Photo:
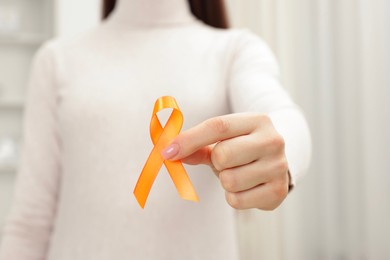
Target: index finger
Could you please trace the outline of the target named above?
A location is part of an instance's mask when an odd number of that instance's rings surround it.
[[[221,141],[235,137],[249,134],[255,130],[259,125],[258,115],[256,115],[249,113],[244,113],[240,114],[231,114],[212,118],[207,120],[192,128],[182,132],[174,139],[168,147],[164,149],[163,153],[164,159],[177,160],[187,157],[203,147]]]

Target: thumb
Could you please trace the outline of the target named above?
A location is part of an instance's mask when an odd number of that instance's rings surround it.
[[[180,159],[182,162],[187,164],[192,165],[204,164],[209,166],[214,172],[218,177],[219,173],[214,166],[211,159],[211,153],[215,145],[215,144],[207,146],[206,146],[199,149],[190,155],[184,158]],[[179,147],[177,143],[173,143],[170,145],[162,151],[162,155],[164,159],[169,160],[175,157],[178,152]]]
[[[204,164],[209,166],[213,171],[216,175],[218,178],[219,176],[219,172],[214,166],[211,160],[211,152],[214,146],[215,145],[210,145],[202,148],[197,151],[189,156],[182,159],[181,160],[182,162],[187,164],[192,165]]]
[[[182,162],[187,164],[194,165],[203,164],[211,166],[211,147],[207,146],[198,150],[192,154],[180,160],[182,161]]]
[[[179,159],[183,162],[187,164],[194,165],[201,164],[212,165],[211,160],[211,152],[214,145],[205,146],[198,149],[196,151],[189,155],[185,157],[181,158],[176,158],[181,148],[179,143],[178,140],[174,140],[171,144],[162,150],[161,153],[162,157],[166,160],[175,160]]]

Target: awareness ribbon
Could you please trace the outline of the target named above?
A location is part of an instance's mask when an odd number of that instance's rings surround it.
[[[174,98],[170,96],[164,96],[157,99],[155,103],[151,121],[150,124],[150,134],[154,146],[148,158],[140,175],[134,190],[134,194],[141,208],[144,208],[147,199],[153,184],[163,163],[165,165],[172,179],[181,198],[193,201],[198,201],[198,198],[184,167],[180,161],[172,161],[166,160],[162,157],[161,152],[169,143],[172,139],[178,135],[181,129],[183,122],[183,116]],[[161,110],[171,108],[172,112],[164,127],[163,128],[156,114]]]

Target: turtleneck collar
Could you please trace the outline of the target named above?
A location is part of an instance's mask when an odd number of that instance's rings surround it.
[[[190,23],[196,19],[192,14],[187,0],[117,0],[116,6],[112,14],[110,15],[109,20],[114,22],[123,24],[124,26],[135,27],[144,27],[165,26]]]

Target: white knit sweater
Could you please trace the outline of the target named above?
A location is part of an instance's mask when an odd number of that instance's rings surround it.
[[[184,115],[184,130],[212,117],[233,112],[252,111],[269,114],[276,128],[285,139],[287,156],[293,182],[307,170],[310,154],[310,141],[308,129],[304,118],[278,81],[278,68],[274,57],[265,43],[249,31],[215,29],[204,25],[191,15],[185,0],[122,0],[113,15],[101,26],[70,39],[57,39],[46,44],[36,55],[29,87],[29,96],[25,118],[23,158],[19,173],[14,206],[4,233],[0,253],[0,260],[25,260],[46,259],[50,260],[151,259],[238,259],[234,212],[225,201],[223,189],[211,170],[204,166],[185,166],[200,198],[199,204],[180,199],[164,167],[157,178],[144,211],[139,207],[132,193],[135,183],[152,147],[148,128],[154,101],[161,95],[175,96]]]

